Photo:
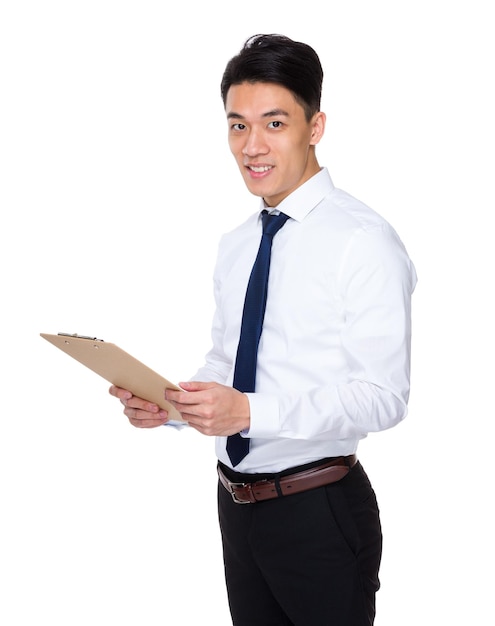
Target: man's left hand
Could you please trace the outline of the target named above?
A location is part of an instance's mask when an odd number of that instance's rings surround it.
[[[189,425],[205,435],[214,436],[228,436],[249,428],[250,422],[250,413],[249,400],[245,394],[233,388],[212,382],[181,382],[179,386],[185,391],[166,390],[165,396],[166,400],[172,403],[187,421]]]

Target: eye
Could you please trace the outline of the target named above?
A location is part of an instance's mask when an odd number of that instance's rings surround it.
[[[237,131],[241,131],[245,129],[246,128],[244,124],[240,123],[236,123],[231,126],[232,130]]]
[[[279,121],[273,121],[268,124],[268,127],[271,128],[275,129],[280,128],[283,126],[283,123]]]

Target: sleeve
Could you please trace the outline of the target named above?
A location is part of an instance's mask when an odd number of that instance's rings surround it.
[[[223,323],[219,303],[219,281],[215,270],[214,281],[214,292],[216,307],[213,319],[211,335],[212,333],[213,346],[207,354],[205,360],[205,364],[188,380],[195,381],[225,383],[230,371],[230,361],[221,350],[223,333],[222,330]],[[180,430],[187,427],[183,422],[174,421],[170,421],[163,426],[170,427]]]
[[[343,372],[338,384],[321,384],[303,393],[284,393],[280,395],[249,394],[252,418],[249,437],[272,438],[276,437],[327,440],[354,438],[392,427],[406,417],[409,392],[411,332],[411,296],[416,283],[415,269],[395,231],[388,224],[369,229],[359,230],[351,237],[341,261],[338,279],[339,289],[344,308],[345,321],[340,336],[340,348],[345,359],[347,372]]]
[[[213,318],[211,331],[212,347],[206,355],[204,365],[189,380],[208,382],[216,382],[220,384],[226,384],[228,378],[232,367],[231,360],[222,349],[224,333],[224,325],[220,303],[220,281],[218,269],[219,264],[218,259],[214,273],[214,288],[215,310]]]

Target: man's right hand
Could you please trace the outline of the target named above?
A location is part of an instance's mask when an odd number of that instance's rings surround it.
[[[111,395],[119,399],[124,406],[124,413],[132,425],[139,428],[152,428],[168,423],[168,411],[161,409],[156,404],[133,395],[130,391],[112,385],[108,391]]]

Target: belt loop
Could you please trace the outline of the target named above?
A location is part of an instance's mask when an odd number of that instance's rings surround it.
[[[351,469],[353,468],[357,461],[356,455],[355,454],[351,454],[353,455],[349,455],[344,457],[343,456],[345,464]]]
[[[280,477],[276,476],[274,480],[274,484],[278,497],[283,497],[284,495],[280,485]]]

